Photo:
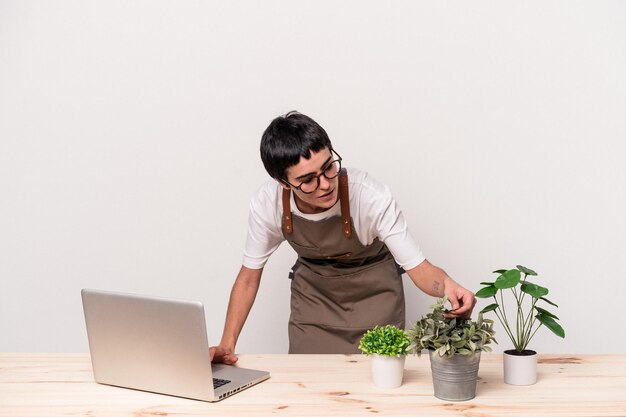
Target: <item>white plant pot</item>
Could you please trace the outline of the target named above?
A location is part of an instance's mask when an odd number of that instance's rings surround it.
[[[403,378],[404,368],[406,356],[400,356],[398,357],[373,354],[371,364],[373,381],[376,386],[380,388],[395,388],[401,386]]]
[[[505,383],[513,385],[531,385],[536,383],[537,377],[537,355],[535,351],[529,350],[523,352],[529,352],[524,355],[514,354],[510,354],[516,350],[508,350],[503,353],[504,377]]]

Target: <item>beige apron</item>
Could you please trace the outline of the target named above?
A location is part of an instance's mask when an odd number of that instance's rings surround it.
[[[342,169],[339,180],[339,196],[342,215],[319,221],[313,221],[291,215],[290,202],[290,190],[283,190],[283,235],[298,254],[298,259],[291,272],[291,312],[288,329],[289,339],[289,353],[358,353],[357,347],[364,332],[376,325],[392,324],[404,329],[405,323],[405,305],[401,271],[385,244],[376,239],[368,246],[364,246],[357,237],[350,217],[347,173]]]

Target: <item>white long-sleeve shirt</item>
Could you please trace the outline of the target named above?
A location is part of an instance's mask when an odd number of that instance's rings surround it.
[[[410,233],[403,215],[387,186],[375,180],[365,172],[350,167],[348,171],[349,185],[350,211],[356,234],[360,242],[367,246],[377,238],[386,244],[397,263],[406,270],[412,269],[426,259],[419,246]],[[251,199],[248,223],[248,233],[243,256],[243,266],[253,269],[259,269],[263,267],[271,255],[285,239],[281,230],[283,209],[282,204],[282,187],[274,178],[263,184]],[[291,196],[292,214],[313,221],[317,221],[341,215],[339,202],[324,212],[312,214],[306,214],[299,211],[294,200],[294,192]]]

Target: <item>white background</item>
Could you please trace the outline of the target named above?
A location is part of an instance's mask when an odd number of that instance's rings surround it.
[[[426,256],[466,287],[476,292],[494,269],[525,265],[540,272],[539,282],[548,287],[567,335],[563,341],[543,328],[531,344],[539,352],[626,353],[626,338],[622,329],[626,272],[626,2],[534,1],[523,2],[225,1],[4,1],[0,1],[0,351],[87,351],[80,296],[83,287],[201,300],[206,304],[210,337],[215,344],[221,335],[230,289],[241,263],[250,195],[267,179],[257,151],[262,131],[275,116],[296,109],[316,119],[327,131],[347,165],[359,167],[390,186]],[[239,342],[238,352],[286,352],[289,303],[288,271],[296,255],[284,244],[268,262],[257,299]],[[406,279],[408,320],[414,322],[432,302]],[[502,331],[496,351],[511,347]]]

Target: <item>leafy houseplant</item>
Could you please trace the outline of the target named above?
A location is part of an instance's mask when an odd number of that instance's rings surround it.
[[[482,317],[482,313],[478,316],[478,321],[474,322],[469,319],[464,320],[455,318],[449,319],[444,316],[444,305],[448,298],[443,297],[437,300],[435,304],[430,306],[432,312],[421,318],[416,324],[413,330],[409,332],[413,342],[412,348],[420,355],[423,349],[433,351],[440,356],[446,355],[451,356],[458,354],[468,356],[473,354],[477,351],[492,351],[488,345],[493,341],[497,343],[495,339],[495,332],[492,328],[493,321]]]
[[[540,301],[556,307],[557,305],[544,297],[550,292],[547,288],[528,281],[528,277],[536,277],[537,273],[531,269],[519,265],[515,268],[510,270],[502,269],[493,272],[499,274],[495,282],[482,282],[483,287],[476,293],[476,297],[481,298],[493,297],[494,302],[482,309],[481,313],[494,311],[514,346],[514,350],[506,350],[504,356],[505,382],[517,385],[527,385],[536,382],[536,351],[526,349],[537,331],[542,325],[546,327],[559,337],[564,338],[564,330],[557,321],[559,317],[537,305]],[[527,361],[529,369],[522,371],[524,375],[517,377],[510,373],[513,359],[507,356],[530,357]],[[515,302],[515,310],[514,317],[508,316],[505,305],[504,292],[512,295]]]
[[[492,351],[488,345],[493,341],[497,343],[492,320],[484,319],[481,313],[475,322],[470,319],[446,318],[444,306],[447,298],[439,298],[431,307],[432,311],[418,321],[409,333],[412,343],[412,348],[420,356],[423,349],[429,350],[435,395],[437,398],[454,401],[468,400],[474,398],[481,351]]]
[[[363,336],[358,347],[364,354],[377,354],[387,356],[400,356],[408,354],[410,343],[410,339],[405,331],[391,325],[387,325],[383,327],[376,326],[372,329],[367,331]]]
[[[377,326],[372,329],[367,331],[363,336],[358,347],[364,354],[373,356],[372,363],[372,374],[375,385],[382,388],[395,388],[402,384],[404,366],[406,357],[409,351],[410,339],[405,331],[392,325],[388,325],[381,327]]]

